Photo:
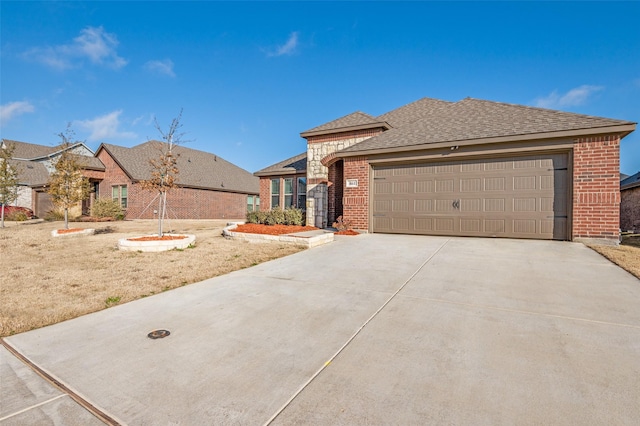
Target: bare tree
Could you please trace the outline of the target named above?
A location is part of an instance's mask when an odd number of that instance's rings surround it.
[[[66,131],[58,134],[62,141],[58,148],[61,153],[55,164],[55,171],[50,175],[48,183],[49,188],[48,192],[51,196],[53,204],[64,210],[64,227],[68,230],[68,210],[89,196],[90,190],[89,180],[82,173],[82,168],[77,155],[73,153],[70,149],[76,142],[71,142],[75,137],[75,133],[68,124]]]
[[[178,155],[174,151],[175,146],[183,143],[182,138],[185,133],[178,130],[183,126],[180,122],[182,115],[182,108],[179,114],[172,121],[167,132],[164,132],[156,119],[154,119],[156,128],[161,135],[164,142],[158,144],[159,154],[157,158],[150,159],[149,163],[151,167],[150,179],[146,180],[140,182],[143,189],[151,191],[157,192],[159,196],[158,217],[158,236],[163,237],[163,221],[167,213],[167,192],[177,187],[177,178],[179,171],[177,164]]]
[[[2,204],[1,209],[0,218],[1,227],[4,228],[5,212],[5,205],[9,204],[17,200],[18,196],[19,171],[17,165],[11,163],[11,161],[15,147],[13,144],[4,144],[0,149],[0,203]]]

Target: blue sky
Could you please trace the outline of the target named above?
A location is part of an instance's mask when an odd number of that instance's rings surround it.
[[[638,122],[640,118],[640,2],[133,2],[16,2],[0,1],[1,39],[0,109],[1,137],[46,145],[59,144],[57,136],[70,121],[78,139],[94,150],[103,142],[131,147],[159,135],[153,124],[154,116],[165,130],[181,109],[187,147],[212,152],[252,172],[306,150],[298,133],[357,110],[375,116],[426,96],[455,102],[467,97],[542,107]],[[640,171],[640,129],[622,141],[620,171],[630,174]]]

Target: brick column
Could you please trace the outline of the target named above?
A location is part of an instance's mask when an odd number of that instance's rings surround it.
[[[619,237],[620,202],[619,169],[619,159],[620,139],[619,134],[593,137],[579,138],[574,141],[573,160],[573,219],[572,223],[573,239],[592,238],[618,241]]]
[[[344,159],[344,182],[345,180],[343,203],[343,216],[345,220],[351,221],[354,228],[367,231],[369,227],[369,165],[366,157],[348,157]],[[346,187],[346,180],[358,179],[358,187]]]

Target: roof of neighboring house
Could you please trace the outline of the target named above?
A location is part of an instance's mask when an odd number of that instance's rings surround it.
[[[545,137],[556,137],[594,134],[600,131],[615,131],[629,133],[635,129],[635,123],[628,121],[611,119],[532,107],[467,98],[449,105],[425,103],[423,111],[418,105],[416,109],[422,111],[422,116],[416,120],[400,127],[394,128],[379,135],[363,141],[342,151],[343,153],[379,150],[396,150],[409,147],[417,147],[440,142],[455,142],[472,141],[477,143],[493,141],[520,139],[533,139]]]
[[[620,173],[620,181],[621,181],[627,178],[628,177],[630,176],[624,173]]]
[[[640,187],[640,170],[639,172],[633,175],[626,178],[620,182],[621,190],[625,190],[637,187]]]
[[[13,158],[20,159],[32,159],[44,157],[48,156],[48,155],[57,151],[57,147],[41,145],[18,141],[6,139],[2,139],[3,145],[14,145]]]
[[[233,164],[214,154],[179,146],[175,146],[172,151],[178,156],[177,165],[179,172],[176,178],[178,185],[186,187],[255,194],[259,194],[259,180],[249,172]],[[151,167],[148,161],[159,157],[161,150],[165,145],[158,141],[149,141],[130,148],[103,143],[98,149],[97,154],[103,149],[107,151],[134,182],[150,178]]]
[[[255,176],[268,176],[280,174],[280,175],[302,173],[306,172],[307,166],[307,151],[260,170],[254,173]]]
[[[49,174],[43,163],[26,160],[12,159],[8,162],[16,167],[18,171],[19,184],[31,186],[43,186],[47,184],[49,178]]]

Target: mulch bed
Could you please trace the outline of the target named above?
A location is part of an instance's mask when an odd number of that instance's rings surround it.
[[[311,226],[280,225],[245,224],[243,225],[238,225],[237,228],[232,230],[232,232],[236,232],[269,235],[280,235],[308,231],[318,230],[318,228]]]
[[[345,231],[340,231],[333,233],[336,235],[343,235],[354,236],[359,235],[359,233],[355,231],[351,230],[343,230]]]
[[[131,241],[138,241],[136,242],[145,241],[166,241],[179,240],[187,238],[187,236],[180,235],[180,236],[163,235],[162,237],[154,236],[146,236],[133,238],[129,238],[126,240]]]
[[[79,232],[83,232],[85,230],[82,228],[71,228],[69,229],[58,229],[57,232],[59,234],[66,234]]]

